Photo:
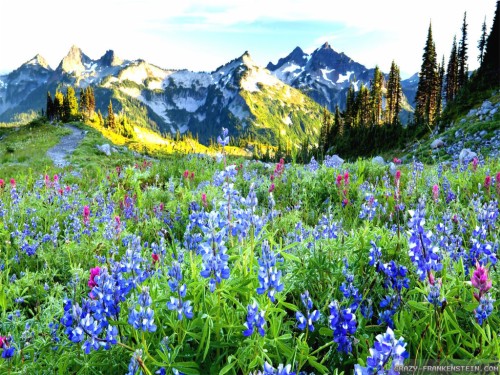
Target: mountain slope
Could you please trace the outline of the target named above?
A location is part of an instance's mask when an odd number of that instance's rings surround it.
[[[36,77],[31,85],[24,79],[24,85],[14,98],[6,103],[0,112],[0,120],[7,121],[18,113],[45,108],[47,90],[53,93],[57,89],[65,93],[65,86],[70,85],[82,88],[92,84],[95,88],[96,106],[105,116],[110,99],[115,112],[123,112],[133,123],[165,133],[191,133],[204,143],[216,138],[222,127],[227,127],[235,138],[246,137],[263,142],[299,145],[304,139],[310,139],[313,143],[319,131],[321,109],[319,105],[299,91],[291,87],[274,76],[266,69],[255,64],[247,52],[212,72],[193,72],[185,70],[166,70],[142,60],[131,61],[118,59],[112,51],[107,51],[100,59],[92,60],[77,47],[73,46],[54,71],[45,66],[41,57],[37,63],[25,64],[17,70],[33,70],[35,65],[39,71],[22,76]],[[15,87],[13,76],[21,74],[16,71],[4,79],[0,90],[1,98],[12,98],[6,94],[11,87]]]
[[[363,85],[370,86],[370,81],[373,77],[374,69],[369,69],[353,60],[343,53],[336,52],[327,42],[310,54],[305,53],[300,47],[296,47],[289,55],[280,59],[276,64],[270,63],[266,66],[275,76],[284,82],[300,90],[322,106],[326,106],[330,111],[334,111],[337,104],[343,110],[346,102],[346,94],[349,86],[353,85],[356,91]],[[401,82],[407,110],[411,110],[418,81],[415,76]],[[389,76],[386,74],[386,81]]]

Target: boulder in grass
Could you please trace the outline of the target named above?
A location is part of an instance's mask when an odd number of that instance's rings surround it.
[[[108,156],[112,156],[111,155],[112,150],[110,145],[108,144],[105,144],[101,145],[97,145],[97,149],[103,153]]]
[[[476,157],[477,157],[477,153],[476,153],[469,149],[467,148],[463,148],[465,149],[462,149],[459,155],[459,161],[462,165],[464,163],[468,163],[471,161]]]
[[[372,159],[372,163],[381,165],[385,165],[385,161],[382,156],[377,156]]]
[[[444,141],[440,138],[436,138],[430,145],[431,149],[437,149],[445,146],[445,145]]]

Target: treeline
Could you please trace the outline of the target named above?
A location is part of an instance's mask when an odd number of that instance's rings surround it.
[[[56,90],[53,99],[50,90],[47,94],[47,101],[45,115],[49,121],[61,121],[65,122],[74,121],[80,121],[91,122],[98,126],[112,131],[127,138],[133,138],[134,134],[133,127],[127,117],[123,112],[116,116],[113,110],[112,101],[109,102],[107,116],[103,116],[100,110],[96,110],[96,105],[94,89],[91,85],[80,89],[79,95],[79,99],[76,98],[75,90],[72,86],[68,86],[64,95],[60,90]]]
[[[468,55],[467,16],[464,12],[459,41],[454,37],[447,65],[444,56],[438,64],[435,44],[432,33],[432,25],[429,25],[419,76],[419,81],[415,99],[415,109],[413,118],[409,120],[407,126],[402,126],[399,117],[402,107],[402,94],[399,68],[393,61],[388,78],[386,83],[379,67],[375,68],[374,75],[368,87],[362,85],[357,92],[352,84],[347,93],[345,111],[340,111],[338,107],[332,115],[325,108],[317,148],[313,148],[306,141],[297,155],[306,162],[313,156],[321,160],[324,155],[336,153],[348,158],[371,155],[402,146],[410,139],[430,132],[443,118],[443,112],[449,112],[458,106],[462,111],[469,108],[473,98],[478,96],[475,91],[500,87],[500,44],[499,15],[500,1],[498,1],[492,28],[488,36],[486,28],[486,21],[483,22],[481,36],[477,44],[480,67],[469,79],[468,66]],[[469,107],[465,107],[461,102],[468,102]]]
[[[383,149],[395,147],[401,140],[404,133],[399,117],[402,107],[402,94],[400,70],[393,60],[387,82],[378,66],[374,69],[374,74],[369,86],[362,85],[357,92],[352,84],[347,93],[346,108],[342,112],[337,105],[335,112],[331,114],[325,109],[323,113],[322,122],[316,156],[321,159],[323,155],[335,153],[340,154],[346,157],[370,155]]]

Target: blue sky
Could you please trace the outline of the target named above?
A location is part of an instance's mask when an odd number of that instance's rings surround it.
[[[477,67],[477,45],[484,16],[490,29],[497,0],[422,0],[413,2],[390,0],[367,1],[353,0],[246,0],[199,0],[179,1],[155,0],[89,0],[82,2],[62,0],[19,0],[0,3],[0,72],[9,72],[40,52],[54,69],[72,45],[77,44],[90,58],[97,59],[111,48],[123,59],[144,59],[164,68],[199,70],[211,71],[248,50],[255,62],[265,66],[270,61],[275,62],[298,46],[310,53],[327,41],[339,52],[343,52],[358,62],[370,68],[378,65],[387,73],[393,58],[400,67],[404,79],[419,70],[429,22],[432,21],[434,37],[439,58],[444,54],[446,61],[449,56],[453,35],[459,36],[464,11],[467,11],[469,54],[469,65],[472,70]]]

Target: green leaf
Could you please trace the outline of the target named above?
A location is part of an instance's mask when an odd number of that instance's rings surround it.
[[[223,375],[227,373],[235,366],[237,362],[231,362],[233,363],[228,363],[227,365],[223,367],[219,373],[219,375]]]
[[[173,367],[179,371],[188,375],[196,375],[200,374],[198,364],[195,362],[176,362],[172,364],[172,368]]]
[[[333,331],[330,329],[325,327],[321,327],[318,331],[318,333],[322,336],[327,336],[331,337],[333,335]]]
[[[429,311],[430,309],[430,305],[426,303],[426,305],[423,304],[423,303],[411,300],[410,299],[407,303],[413,310],[422,311]]]

